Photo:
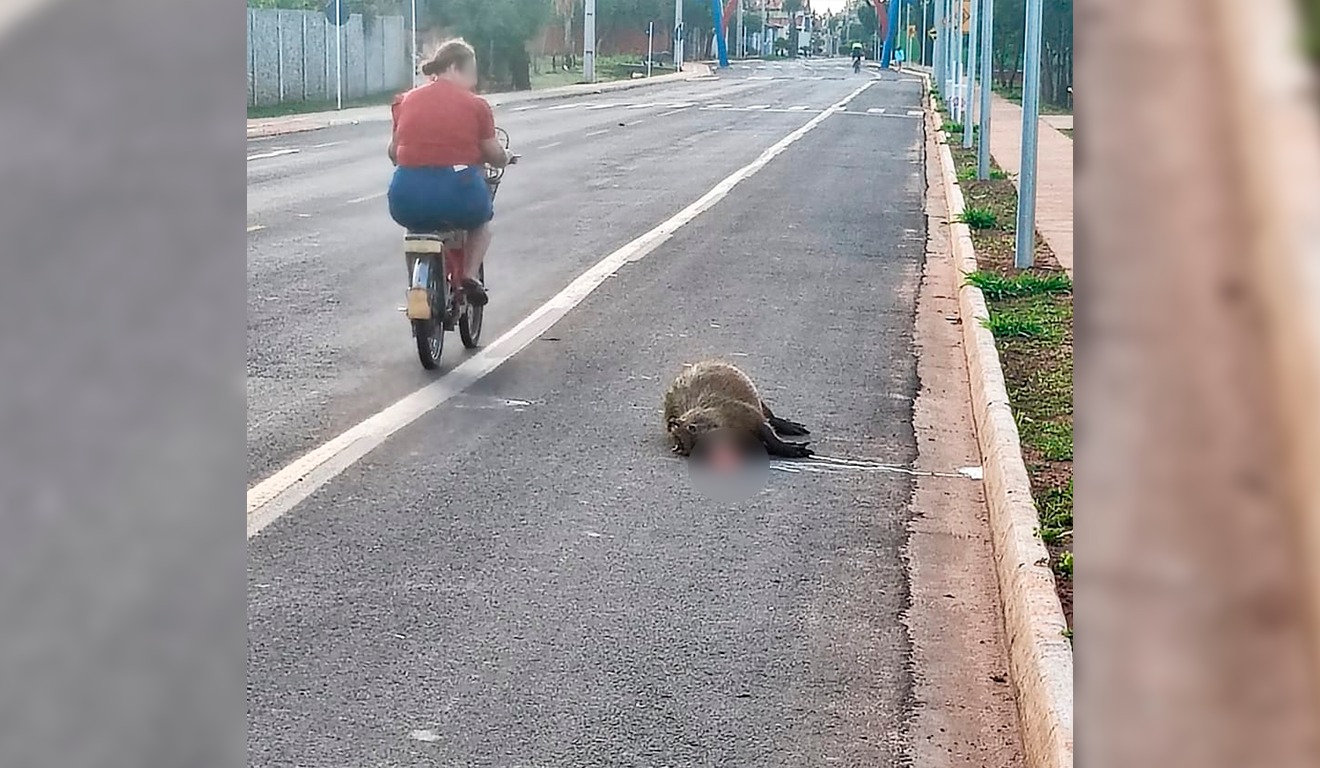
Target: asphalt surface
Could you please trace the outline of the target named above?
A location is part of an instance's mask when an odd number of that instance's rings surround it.
[[[922,129],[917,81],[888,73],[645,259],[620,271],[541,338],[469,389],[398,433],[249,542],[249,761],[252,766],[575,765],[905,765],[911,760],[912,655],[901,615],[909,598],[903,554],[912,496],[911,477],[886,471],[772,472],[766,490],[747,502],[724,506],[701,498],[663,444],[658,407],[665,384],[685,361],[718,354],[746,368],[780,415],[808,423],[821,453],[907,465],[916,457],[911,405],[917,386],[912,324],[924,249]],[[249,465],[252,482],[433,379],[419,367],[403,316],[401,234],[385,212],[387,124],[363,124],[249,143]],[[499,193],[485,338],[494,339],[608,253],[654,227],[867,80],[837,60],[771,70],[737,69],[710,80],[496,110],[525,161],[511,168]],[[449,368],[464,357],[455,337],[445,352]]]

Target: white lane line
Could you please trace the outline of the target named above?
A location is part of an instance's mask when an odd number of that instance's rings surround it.
[[[585,134],[586,137],[591,137],[601,135],[609,132],[609,129],[602,129],[600,130],[592,131]]]
[[[637,104],[626,105],[625,109],[642,109],[655,107],[660,105],[653,103],[641,103]]]
[[[379,192],[349,200],[346,204],[356,204],[384,197],[387,193],[387,191],[381,191]]]
[[[733,107],[733,104],[723,103],[713,104],[707,105],[702,109],[725,109]]]
[[[657,117],[664,117],[669,116],[683,112],[687,110],[687,107],[682,107],[667,111],[659,114]]]
[[[630,127],[641,124],[641,123],[645,122],[645,119],[639,119],[641,120],[632,121],[622,124],[626,127]]]
[[[789,112],[804,111],[809,110],[811,107],[804,105],[797,105],[789,108]]]
[[[616,103],[610,103],[606,104],[593,104],[586,107],[587,110],[596,110],[620,107],[627,105]]]
[[[745,111],[757,111],[769,109],[771,105],[752,105],[745,107]]]
[[[871,108],[867,110],[867,114],[885,114],[885,108]]]
[[[516,112],[520,112],[538,109],[541,105],[527,105],[529,106],[515,107],[509,111]]]
[[[565,104],[547,107],[547,111],[556,111],[581,107],[582,105],[578,103],[572,103],[568,104]]]
[[[255,160],[266,159],[281,156],[299,153],[302,151],[298,149],[279,149],[247,156],[247,161],[250,162]]]
[[[628,263],[639,261],[664,244],[674,233],[728,196],[735,186],[754,175],[875,82],[869,80],[831,107],[821,112],[769,148],[749,164],[734,172],[690,205],[656,227],[603,258],[557,294],[492,343],[436,381],[416,391],[305,454],[247,491],[247,535],[249,540],[399,431],[461,392],[527,347]]]
[[[335,141],[312,145],[311,148],[316,149],[327,148],[346,144],[349,142],[345,140]]]
[[[265,229],[265,225],[252,225],[247,228],[247,233],[251,233]]]
[[[561,145],[563,143],[557,141],[536,148],[537,151],[545,150],[553,148]]]

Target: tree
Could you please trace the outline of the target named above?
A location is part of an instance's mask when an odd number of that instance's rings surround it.
[[[783,11],[788,14],[789,22],[789,39],[790,55],[797,58],[800,47],[798,20],[798,14],[802,11],[803,5],[802,0],[784,0],[783,5]]]
[[[509,84],[520,90],[530,89],[530,58],[526,49],[527,43],[547,24],[551,11],[551,0],[419,0],[419,16],[424,15],[430,25],[443,27],[466,39],[477,51],[481,79],[484,85]]]

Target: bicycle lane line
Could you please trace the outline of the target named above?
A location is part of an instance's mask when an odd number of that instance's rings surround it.
[[[869,80],[761,153],[755,160],[726,177],[704,195],[662,223],[600,260],[499,338],[466,361],[447,372],[443,378],[425,386],[310,451],[247,490],[247,535],[249,539],[299,505],[302,501],[402,429],[474,384],[527,346],[572,310],[622,267],[648,256],[681,228],[725,198],[738,184],[752,176],[875,83]]]

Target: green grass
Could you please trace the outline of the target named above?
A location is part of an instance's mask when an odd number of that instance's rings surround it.
[[[987,271],[980,271],[966,275],[966,282],[981,289],[987,300],[992,302],[1012,299],[1051,294],[1065,294],[1071,292],[1072,288],[1071,282],[1065,273],[1051,273],[1044,276],[1028,272],[1015,275],[1010,277]]]
[[[1041,494],[1037,500],[1041,538],[1048,544],[1060,542],[1070,535],[1073,527],[1073,484],[1071,479],[1065,487],[1052,488]]]
[[[977,180],[977,168],[975,164],[963,167],[958,170],[957,177],[959,181],[973,181]],[[994,180],[1002,180],[1008,178],[1007,174],[998,168],[992,168],[989,172],[989,179]]]
[[[959,216],[957,220],[975,230],[995,229],[998,225],[998,215],[992,210],[975,206],[967,206]]]
[[[247,119],[263,119],[321,112],[336,110],[337,102],[333,100],[324,100],[292,102],[263,106],[248,106]],[[343,105],[345,109],[350,108],[389,105],[396,93],[386,93],[357,99],[345,99]]]
[[[335,111],[337,104],[336,99],[286,103],[263,106],[248,106],[247,119],[264,119],[330,111]],[[545,57],[534,68],[530,78],[533,91],[583,83],[583,74],[581,65],[569,70],[551,69],[549,57]],[[632,78],[630,74],[644,63],[641,56],[613,56],[597,58],[597,82],[605,82]],[[390,92],[361,98],[344,101],[344,108],[390,105],[396,93]],[[674,70],[656,67],[652,75],[672,74]]]
[[[996,339],[1009,338],[1037,339],[1042,338],[1046,335],[1046,328],[1040,323],[1032,319],[1013,315],[993,315],[988,319],[984,321],[984,326],[990,330]]]
[[[1060,556],[1056,565],[1056,568],[1058,572],[1071,578],[1073,574],[1073,551],[1064,551]]]
[[[997,85],[993,87],[993,92],[1020,106],[1022,102],[1022,90],[1020,85],[1012,88],[1002,87]],[[1047,103],[1043,99],[1038,102],[1040,114],[1073,114],[1073,110],[1069,106]]]

